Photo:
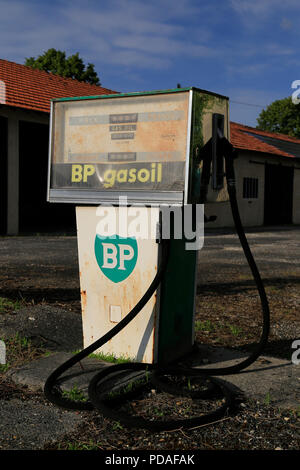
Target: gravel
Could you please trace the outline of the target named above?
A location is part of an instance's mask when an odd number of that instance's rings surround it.
[[[41,346],[52,351],[72,351],[82,348],[82,323],[81,316],[76,313],[69,311],[50,305],[42,305],[38,305],[25,307],[10,315],[0,315],[0,337],[10,337],[15,336],[18,332],[19,336],[28,338],[32,340],[36,346]]]
[[[57,408],[38,403],[16,399],[12,399],[9,401],[1,401],[0,416],[0,450],[12,450],[29,449],[33,450],[40,449],[47,443],[55,441],[67,432],[71,432],[77,424],[78,426],[82,418],[78,413],[61,410]]]

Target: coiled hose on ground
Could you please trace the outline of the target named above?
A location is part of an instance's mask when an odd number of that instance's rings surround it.
[[[241,221],[237,204],[233,158],[233,147],[225,139],[221,140],[225,158],[227,186],[234,223],[242,247],[256,284],[260,298],[262,310],[263,323],[261,336],[256,348],[249,357],[237,364],[224,368],[201,368],[183,367],[176,364],[161,366],[157,364],[135,363],[118,364],[105,368],[95,375],[90,382],[88,390],[89,402],[76,402],[63,395],[59,385],[61,375],[74,365],[102,346],[117,334],[136,317],[157,289],[163,277],[168,263],[169,251],[169,240],[162,240],[162,260],[155,277],[145,294],[130,312],[114,327],[106,334],[86,348],[72,357],[53,371],[46,381],[44,389],[44,393],[47,399],[58,406],[69,409],[88,410],[97,409],[106,417],[116,420],[126,426],[147,429],[151,431],[160,431],[181,428],[189,428],[215,421],[225,415],[234,403],[234,397],[230,388],[221,380],[215,377],[237,373],[249,366],[260,356],[267,342],[269,331],[269,308],[264,286],[247,241]],[[114,407],[115,403],[120,404],[121,399],[129,399],[132,394],[132,390],[114,398],[103,392],[105,381],[120,371],[146,371],[147,378],[143,384],[137,387],[139,392],[150,383],[162,391],[176,395],[187,396],[197,399],[213,397],[225,397],[224,403],[217,409],[203,415],[187,419],[157,420],[147,420],[139,416],[131,416]],[[177,385],[170,378],[191,377],[203,377],[204,389],[193,391]]]

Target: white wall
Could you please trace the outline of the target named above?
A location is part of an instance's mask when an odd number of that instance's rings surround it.
[[[264,225],[264,194],[265,162],[276,164],[280,163],[284,165],[298,167],[299,169],[295,169],[294,176],[293,218],[293,224],[300,224],[300,164],[295,159],[291,159],[274,155],[271,156],[254,152],[244,151],[240,151],[237,160],[235,160],[235,167],[237,190],[238,204],[242,222],[245,227]],[[206,224],[206,228],[223,227],[230,227],[234,226],[229,201],[228,203],[208,204],[205,207],[205,212],[208,216],[213,215],[217,215],[217,220]],[[249,177],[258,178],[258,199],[243,199],[243,177]]]

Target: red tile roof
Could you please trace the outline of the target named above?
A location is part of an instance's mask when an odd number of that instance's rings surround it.
[[[4,82],[6,91],[5,104],[11,106],[50,113],[50,99],[55,98],[83,96],[89,96],[105,94],[113,94],[117,92],[103,87],[82,82],[69,78],[64,78],[44,71],[40,71],[27,66],[0,59],[0,99],[0,103],[4,103],[3,96],[3,85],[1,81]]]
[[[230,122],[230,139],[233,146],[239,149],[267,153],[282,156],[288,157],[295,158],[295,155],[287,152],[261,140],[261,138],[268,138],[275,139],[282,143],[282,141],[286,142],[286,143],[299,145],[300,150],[300,140],[298,139],[284,134],[274,133],[258,130],[258,129],[233,122]],[[257,137],[249,134],[257,134]]]
[[[115,94],[116,92],[103,87],[82,82],[69,78],[65,78],[46,72],[33,69],[30,67],[5,60],[0,59],[0,103],[11,106],[49,113],[50,109],[50,99],[57,98],[83,96],[91,96],[107,94]],[[278,148],[269,142],[267,143],[261,140],[263,137],[276,139],[298,145],[300,146],[300,140],[283,134],[277,134],[263,131],[237,123],[231,122],[230,126],[231,142],[236,148],[288,157],[295,157],[295,155]],[[258,135],[257,139],[253,134]]]

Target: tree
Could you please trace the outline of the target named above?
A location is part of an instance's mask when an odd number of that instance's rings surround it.
[[[36,58],[30,57],[25,59],[25,65],[37,69],[46,71],[63,77],[67,77],[92,84],[97,85],[102,85],[92,63],[88,63],[86,67],[79,55],[79,53],[74,54],[67,57],[65,52],[51,48]]]
[[[257,119],[258,124],[257,128],[261,130],[286,134],[295,137],[300,138],[300,104],[297,105],[293,103],[291,97],[288,97],[283,99],[275,101],[269,105],[266,109],[262,111]]]

